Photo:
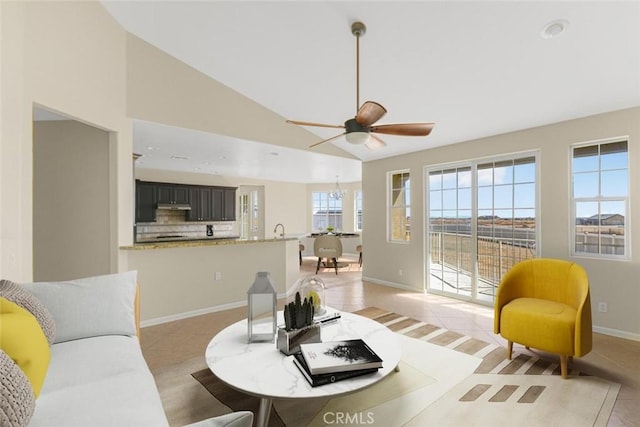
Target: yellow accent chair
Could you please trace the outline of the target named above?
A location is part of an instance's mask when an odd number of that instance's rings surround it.
[[[567,378],[567,366],[569,358],[584,356],[592,350],[592,329],[591,308],[588,277],[584,269],[578,264],[563,260],[544,258],[537,258],[519,262],[504,275],[498,287],[494,310],[494,332],[500,335],[508,341],[507,356],[511,361],[514,342],[525,346],[560,355],[561,374],[563,378]]]

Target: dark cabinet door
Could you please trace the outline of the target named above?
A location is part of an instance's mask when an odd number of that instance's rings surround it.
[[[223,215],[225,221],[235,221],[236,217],[236,189],[225,189],[224,192],[224,208]]]
[[[220,221],[235,221],[235,196],[236,188],[214,187],[212,191],[213,220]]]
[[[189,187],[189,201],[191,206],[191,210],[187,212],[186,219],[189,221],[210,221],[213,219],[212,208],[212,190],[208,187]]]
[[[166,184],[157,184],[157,203],[184,204],[189,204],[189,186],[184,185]]]
[[[224,215],[224,189],[215,187],[211,189],[211,196],[212,204],[211,202],[212,210],[212,220],[217,221],[223,221]]]
[[[156,206],[157,202],[156,197],[156,183],[136,181],[136,223],[141,222],[156,222]]]

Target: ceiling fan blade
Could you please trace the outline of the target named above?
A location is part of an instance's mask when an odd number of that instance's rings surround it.
[[[368,142],[364,144],[368,149],[372,150],[376,150],[384,147],[386,144],[383,140],[372,134],[369,134],[370,138]]]
[[[406,123],[404,124],[390,124],[374,126],[370,127],[370,132],[392,135],[411,136],[426,136],[430,134],[436,123]]]
[[[335,128],[344,129],[344,125],[335,125],[325,124],[310,122],[300,121],[290,120],[286,120],[287,124],[288,123],[305,126],[325,127],[326,128]]]
[[[309,148],[311,148],[327,142],[338,138],[346,134],[346,132],[341,134],[340,134],[330,138],[320,141],[309,146]]]
[[[368,127],[377,121],[386,114],[387,110],[380,104],[372,101],[366,101],[360,108],[357,113],[356,118],[357,123],[364,127]]]

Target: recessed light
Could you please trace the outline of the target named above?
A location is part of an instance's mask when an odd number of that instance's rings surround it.
[[[541,30],[540,34],[542,38],[549,39],[558,37],[562,34],[567,30],[569,26],[569,22],[564,19],[557,19],[546,24]]]
[[[173,160],[189,160],[189,158],[188,157],[172,155],[171,158]]]
[[[147,150],[152,151],[159,150],[159,147],[149,146],[146,147]]]

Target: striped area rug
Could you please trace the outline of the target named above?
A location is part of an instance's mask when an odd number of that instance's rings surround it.
[[[481,362],[473,374],[407,424],[411,426],[436,425],[498,425],[508,419],[515,423],[519,420],[529,426],[573,425],[578,426],[606,426],[620,388],[619,384],[600,379],[574,369],[569,372],[570,376],[579,378],[561,379],[560,367],[558,363],[529,354],[518,353],[514,350],[512,360],[507,360],[505,348],[375,307],[370,307],[355,313],[377,321],[398,333],[480,358]],[[495,419],[497,413],[501,414],[501,418]]]
[[[377,321],[393,331],[414,338],[419,339],[484,359],[475,374],[503,374],[546,375],[560,375],[560,365],[549,360],[541,359],[534,355],[522,354],[514,350],[512,360],[508,360],[506,356],[506,349],[501,346],[489,343],[455,332],[395,313],[375,307],[371,307],[355,312],[355,313]],[[572,375],[586,375],[576,370],[568,372]]]

